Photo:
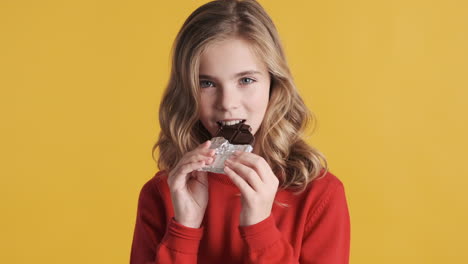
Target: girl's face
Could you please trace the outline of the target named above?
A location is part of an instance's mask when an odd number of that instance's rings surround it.
[[[257,132],[262,122],[269,100],[270,78],[267,67],[258,59],[250,48],[250,44],[244,40],[239,38],[232,38],[221,41],[209,46],[201,56],[200,67],[199,72],[201,101],[199,119],[213,137],[219,128],[220,122],[243,120],[252,128],[252,135]]]

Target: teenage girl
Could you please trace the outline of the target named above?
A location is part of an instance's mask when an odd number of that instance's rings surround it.
[[[142,187],[139,199],[130,262],[134,264],[165,263],[306,263],[335,264],[348,263],[350,242],[350,221],[344,187],[341,181],[328,171],[326,160],[322,154],[304,141],[304,132],[313,116],[298,93],[288,66],[277,31],[270,17],[256,0],[218,0],[202,5],[188,17],[177,36],[173,47],[171,75],[160,106],[160,136],[152,151],[159,150],[159,172]],[[252,153],[239,152],[225,163],[225,174],[197,171],[213,162],[214,150],[210,149],[211,140],[221,125],[233,124],[244,120],[252,129],[255,139]]]

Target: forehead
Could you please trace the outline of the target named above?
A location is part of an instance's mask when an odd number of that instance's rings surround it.
[[[251,44],[245,40],[238,38],[231,38],[216,42],[208,46],[201,55],[200,60],[200,65],[199,74],[207,74],[215,76],[230,76],[236,73],[247,70],[255,70],[264,73],[267,71],[263,61],[258,58]]]

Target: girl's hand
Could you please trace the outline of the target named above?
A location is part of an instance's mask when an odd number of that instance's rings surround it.
[[[266,161],[260,156],[253,153],[236,151],[234,156],[231,156],[225,163],[225,172],[241,191],[242,197],[241,199],[242,207],[240,215],[240,225],[245,226],[252,225],[260,222],[270,216],[273,203],[278,187],[279,181]]]
[[[170,171],[167,180],[169,187],[174,210],[174,217],[177,222],[185,226],[195,228],[200,228],[208,202],[208,184],[207,173],[202,171],[195,171],[214,161],[215,149],[208,149],[212,142],[208,140],[192,151],[185,154],[177,164],[174,169]]]

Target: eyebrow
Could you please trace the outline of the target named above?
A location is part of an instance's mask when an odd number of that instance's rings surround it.
[[[241,76],[247,75],[262,74],[260,73],[262,72],[253,70],[250,70],[246,71],[240,72],[236,74],[232,77],[232,79],[237,78]],[[199,78],[215,79],[217,78],[209,75],[203,74],[202,74],[198,76],[200,77]]]

